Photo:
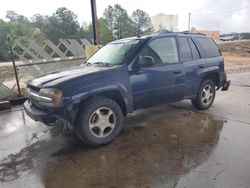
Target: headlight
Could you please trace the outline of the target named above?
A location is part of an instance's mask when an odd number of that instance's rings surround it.
[[[43,88],[45,89],[40,89],[39,94],[39,103],[46,106],[52,107],[56,107],[60,105],[61,103],[62,93],[59,89],[51,88]]]

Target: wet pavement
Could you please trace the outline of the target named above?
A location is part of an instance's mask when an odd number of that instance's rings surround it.
[[[91,148],[84,145],[75,135],[65,138],[58,135],[55,129],[49,129],[40,123],[34,122],[25,114],[21,107],[17,107],[13,110],[0,113],[0,188],[15,187],[110,187],[178,187],[182,188],[219,187],[234,187],[250,188],[250,77],[250,73],[241,74],[229,75],[232,80],[232,86],[228,92],[218,92],[214,105],[208,111],[195,111],[189,101],[160,106],[138,111],[126,119],[124,129],[119,137],[112,144],[98,148]]]

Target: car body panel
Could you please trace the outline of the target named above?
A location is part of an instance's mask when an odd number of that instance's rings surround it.
[[[134,99],[135,109],[146,107],[153,105],[160,104],[164,102],[170,102],[177,101],[182,99],[184,94],[185,78],[185,73],[184,68],[182,63],[173,64],[143,68],[139,70],[130,72],[130,80]],[[180,73],[176,74],[175,71],[180,71]]]

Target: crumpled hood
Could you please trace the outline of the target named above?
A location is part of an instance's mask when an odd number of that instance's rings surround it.
[[[30,85],[38,87],[44,87],[48,86],[56,85],[68,80],[81,76],[86,75],[97,72],[102,71],[109,69],[111,69],[111,67],[104,67],[91,65],[91,66],[84,65],[82,66],[73,68],[67,69],[69,70],[59,71],[55,72],[40,76],[28,82],[28,85]]]

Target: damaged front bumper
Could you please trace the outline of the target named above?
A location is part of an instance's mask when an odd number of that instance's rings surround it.
[[[23,106],[26,113],[29,117],[35,121],[39,121],[48,126],[58,127],[62,136],[67,136],[71,134],[74,130],[73,126],[65,119],[64,119],[60,116],[54,112],[46,112],[36,108],[28,99],[24,104]]]
[[[59,113],[58,111],[58,113],[55,111],[46,111],[41,110],[34,106],[30,100],[27,100],[24,104],[23,106],[26,113],[29,117],[35,121],[39,121],[43,123],[48,126],[52,126],[56,124],[61,124],[65,125],[68,124],[68,121],[60,116]]]

